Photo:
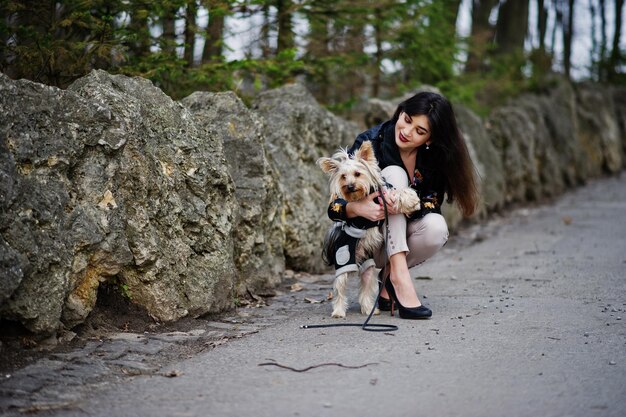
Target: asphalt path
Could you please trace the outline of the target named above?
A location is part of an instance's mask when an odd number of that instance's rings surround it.
[[[372,322],[398,325],[399,331],[374,333],[355,328],[300,329],[303,324],[363,322],[356,301],[357,283],[351,283],[352,302],[346,320],[330,319],[331,305],[325,299],[332,283],[332,276],[299,276],[300,291],[286,292],[262,313],[273,317],[256,330],[185,358],[169,360],[157,373],[105,379],[80,391],[70,407],[21,409],[46,415],[135,416],[402,416],[473,417],[626,416],[626,175],[599,180],[561,196],[552,203],[513,210],[483,224],[464,228],[430,261],[412,270],[418,293],[435,314],[427,321],[402,320],[385,313],[374,317]],[[4,410],[19,415],[16,408]]]

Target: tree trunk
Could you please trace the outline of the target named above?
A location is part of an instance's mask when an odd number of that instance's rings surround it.
[[[294,48],[294,37],[292,25],[292,0],[276,0],[278,19],[278,27],[277,54],[286,49]]]
[[[563,24],[563,14],[561,8],[559,4],[559,0],[555,0],[555,22],[552,28],[550,45],[554,55],[556,43],[557,32],[557,28],[561,27]]]
[[[569,79],[571,79],[571,56],[573,33],[574,0],[568,0],[567,11],[566,9],[567,22],[563,24],[563,61],[565,76]]]
[[[186,8],[185,30],[184,35],[185,42],[184,49],[184,59],[188,67],[194,67],[195,36],[196,32],[196,16],[198,7],[195,0],[188,0]]]
[[[262,26],[260,32],[260,45],[262,56],[265,59],[269,58],[272,54],[272,50],[270,42],[270,34],[272,26],[272,23],[270,19],[270,5],[266,1],[262,7],[263,21]]]
[[[380,8],[376,8],[374,14],[374,33],[376,49],[373,71],[372,92],[372,97],[378,97],[380,93],[383,52],[382,46],[383,40],[382,17],[382,13]]]
[[[545,39],[547,31],[548,11],[544,4],[544,0],[538,0],[538,15],[537,26],[539,38],[539,50],[543,53],[545,53]]]
[[[202,58],[202,63],[217,62],[222,59],[223,51],[223,34],[225,17],[228,11],[228,5],[222,0],[208,0],[204,2],[209,14],[209,19],[206,31],[206,35]]]
[[[589,9],[591,24],[591,49],[589,52],[590,60],[592,64],[591,75],[597,75],[599,80],[600,69],[599,71],[600,64],[600,60],[595,57],[599,56],[599,50],[597,36],[598,29],[596,23],[597,10],[593,0],[590,0],[589,5]]]
[[[606,60],[607,42],[606,27],[607,29],[606,12],[606,5],[605,0],[599,0],[601,24],[600,30],[601,34],[600,39],[600,49],[599,58],[600,62],[604,62]]]
[[[136,40],[130,44],[129,49],[130,55],[133,57],[142,58],[148,56],[150,52],[150,35],[148,22],[149,12],[147,7],[143,3],[139,2],[131,11],[129,28],[130,32],[137,36]]]
[[[498,0],[473,0],[472,5],[472,27],[470,37],[470,43],[468,57],[465,70],[467,72],[477,72],[485,69],[485,60],[487,52],[493,42],[495,33],[495,28],[489,22],[489,17],[493,8],[498,4]]]
[[[344,53],[353,60],[359,61],[364,52],[365,44],[365,20],[354,17],[347,28],[345,43]],[[348,93],[348,97],[353,98],[359,97],[363,92],[366,82],[365,75],[366,71],[361,65],[357,65],[344,80],[344,85]]]
[[[624,4],[624,0],[616,0],[615,5],[615,27],[612,48],[611,54],[609,59],[608,72],[608,81],[615,81],[617,77],[618,73],[618,67],[621,62],[621,55],[620,46],[619,46],[622,28],[622,11]]]
[[[328,16],[327,9],[325,1],[314,0],[311,4],[311,11],[308,16],[310,31],[307,48],[307,54],[310,60],[315,66],[314,74],[310,79],[311,82],[309,87],[317,99],[320,103],[327,103],[329,99],[330,84],[327,66],[322,59],[329,57],[331,53],[329,49],[329,26],[330,20]]]
[[[540,77],[550,71],[552,63],[552,58],[546,49],[546,37],[547,31],[548,11],[543,0],[538,0],[537,19],[537,30],[539,43],[537,48],[531,53],[531,61],[533,64],[533,68],[534,74]]]
[[[162,51],[169,55],[175,54],[177,41],[176,38],[175,27],[175,23],[177,12],[177,8],[173,8],[165,11],[162,17],[162,23],[163,31],[160,44]]]
[[[523,52],[524,44],[528,30],[528,24],[529,4],[528,0],[506,0],[500,4],[496,30],[496,54],[519,54]]]
[[[448,11],[448,16],[451,20],[450,24],[452,28],[453,26],[456,30],[456,21],[458,17],[458,13],[460,8],[461,2],[461,0],[447,0],[446,4]]]

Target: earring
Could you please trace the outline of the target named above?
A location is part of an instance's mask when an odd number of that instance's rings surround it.
[[[430,144],[426,143],[426,150],[429,150],[429,145]]]

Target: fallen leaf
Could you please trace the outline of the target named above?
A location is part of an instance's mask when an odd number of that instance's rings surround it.
[[[305,297],[304,300],[306,302],[314,304],[321,303],[322,303],[322,301],[307,297]]]
[[[122,368],[121,371],[124,374],[130,376],[136,376],[141,375],[141,371],[137,369],[127,368]]]
[[[295,283],[291,285],[290,291],[293,292],[298,292],[303,290],[303,289],[302,285],[298,283]]]
[[[333,297],[333,292],[331,291],[329,291],[327,295],[327,299],[326,297],[327,300],[332,300],[334,296]]]
[[[183,372],[179,370],[172,370],[165,372],[161,375],[168,377],[177,377],[183,375]]]
[[[568,216],[564,216],[563,218],[562,216],[562,220],[565,225],[569,225],[571,224],[573,220],[572,217]]]

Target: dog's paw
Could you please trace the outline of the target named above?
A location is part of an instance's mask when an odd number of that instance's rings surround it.
[[[332,312],[331,317],[334,318],[344,318],[346,317],[346,313],[344,310],[336,309]]]
[[[363,305],[361,307],[361,313],[364,315],[369,315],[372,309],[372,307],[371,306]],[[380,313],[380,311],[377,306],[374,310],[373,314],[375,315],[379,315]]]
[[[397,191],[397,198],[395,203],[395,207],[396,211],[401,212],[405,214],[410,214],[420,209],[420,200],[417,194],[413,189],[409,188],[405,188]]]

